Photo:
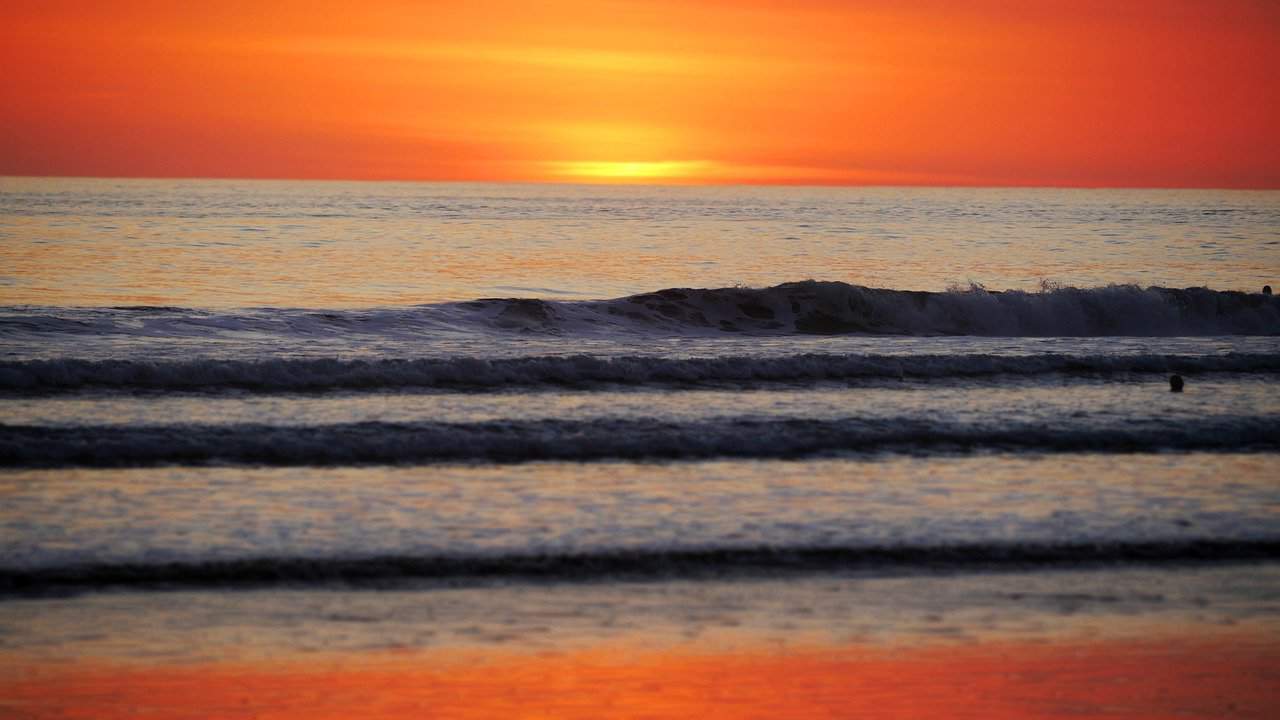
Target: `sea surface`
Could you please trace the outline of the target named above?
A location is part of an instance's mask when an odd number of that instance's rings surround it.
[[[1178,704],[1216,716],[1265,717],[1280,684],[1280,543],[1280,298],[1259,292],[1280,282],[1280,192],[1003,189],[648,187],[0,178],[0,667],[11,670],[6,709],[20,717],[62,717],[39,687],[81,688],[84,708],[106,697],[66,663],[122,667],[293,661],[424,653],[413,667],[476,667],[474,656],[555,652],[585,679],[608,648],[665,660],[629,665],[638,695],[678,657],[718,652],[744,675],[840,679],[849,648],[927,648],[938,642],[1024,648],[1041,643],[1114,642],[1112,658],[1164,648],[1174,688],[1195,680],[1207,646],[1238,665],[1221,705]],[[224,716],[317,711],[258,697]],[[793,650],[783,671],[742,658],[775,658],[777,647]],[[1030,714],[1091,714],[1064,701]],[[564,677],[565,667],[524,664],[524,672]]]

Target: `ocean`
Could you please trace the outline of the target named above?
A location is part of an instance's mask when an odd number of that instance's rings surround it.
[[[729,717],[1007,716],[1266,717],[1280,697],[1280,298],[1260,292],[1280,280],[1280,191],[679,187],[5,178],[0,186],[0,678],[0,712],[19,717],[193,716],[680,717],[710,710]]]

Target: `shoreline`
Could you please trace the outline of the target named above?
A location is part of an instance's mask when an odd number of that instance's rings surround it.
[[[677,581],[560,586],[500,586],[457,590],[364,592],[317,590],[97,594],[75,598],[0,604],[0,618],[10,648],[0,653],[0,707],[24,717],[402,717],[425,713],[444,718],[504,717],[535,712],[558,717],[684,717],[712,711],[718,717],[1074,716],[1172,718],[1191,710],[1205,716],[1263,718],[1280,698],[1280,564],[1258,568],[1130,569],[965,577]]]

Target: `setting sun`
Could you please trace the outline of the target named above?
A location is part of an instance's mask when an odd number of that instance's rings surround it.
[[[552,181],[963,185],[1280,186],[1280,146],[1270,140],[1280,122],[1279,12],[1274,4],[1185,0],[1083,3],[907,0],[708,3],[560,0],[532,4],[498,0],[461,4],[373,0],[354,11],[344,3],[284,1],[245,14],[219,4],[164,6],[133,0],[104,4],[69,1],[8,6],[0,13],[0,50],[12,71],[0,78],[4,131],[0,136],[0,174]]]
[[[708,167],[709,163],[693,161],[570,161],[548,163],[548,170],[552,176],[568,179],[580,179],[623,182],[632,181],[638,182],[659,180],[668,182],[700,177],[707,177],[701,173]]]

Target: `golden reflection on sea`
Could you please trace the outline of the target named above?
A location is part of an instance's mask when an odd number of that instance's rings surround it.
[[[1201,717],[1268,718],[1280,702],[1280,647],[1274,635],[1260,637],[1237,631],[1191,632],[1144,638],[892,646],[861,644],[778,648],[765,644],[712,653],[692,642],[657,650],[613,646],[563,652],[476,651],[371,652],[308,660],[147,665],[86,662],[26,667],[0,681],[1,708],[21,718],[394,718],[926,718],[1168,718]]]

